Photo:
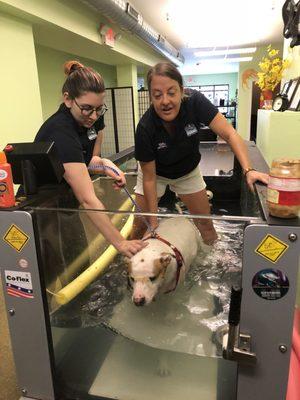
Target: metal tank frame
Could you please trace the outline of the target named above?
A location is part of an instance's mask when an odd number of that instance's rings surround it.
[[[262,219],[255,218],[245,227],[244,238],[242,282],[243,290],[239,330],[242,334],[251,336],[251,352],[255,353],[257,360],[256,364],[245,364],[242,357],[238,364],[236,400],[263,400],[267,398],[274,400],[282,400],[285,396],[287,388],[294,312],[299,264],[299,248],[300,226],[299,220],[282,220],[269,217],[266,202],[266,188],[262,185],[256,185],[256,194],[261,210]],[[44,400],[57,400],[55,393],[55,377],[53,348],[44,278],[42,273],[40,251],[37,238],[39,234],[34,214],[24,203],[17,208],[0,211],[0,248],[1,260],[0,267],[12,346],[21,398],[25,400],[39,399]],[[289,288],[286,295],[275,301],[266,300],[258,296],[253,289],[253,278],[257,272],[266,269],[279,269],[289,278]],[[5,272],[12,278],[28,281],[34,295],[29,301],[6,294]],[[270,235],[281,243],[287,247],[274,262],[258,251],[260,245]],[[248,144],[253,166],[257,169],[266,171],[268,167],[254,144]],[[20,258],[28,260],[28,268],[22,269],[19,265]],[[122,153],[121,162],[131,157],[132,150]],[[8,236],[10,243],[5,240]]]

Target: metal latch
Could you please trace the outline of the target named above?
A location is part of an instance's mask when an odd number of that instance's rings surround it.
[[[232,360],[242,364],[249,364],[253,365],[256,364],[257,358],[255,353],[251,352],[251,336],[239,332],[240,310],[242,293],[242,289],[236,289],[232,286],[231,293],[230,308],[229,312],[228,321],[228,329],[227,333],[224,333],[223,340],[223,358],[228,360]]]

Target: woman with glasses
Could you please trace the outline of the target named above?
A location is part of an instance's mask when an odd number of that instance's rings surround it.
[[[101,145],[103,137],[104,121],[103,116],[107,109],[104,103],[105,89],[103,78],[91,68],[85,66],[76,61],[65,62],[64,70],[67,77],[62,89],[63,101],[57,112],[45,121],[36,135],[35,142],[55,142],[59,157],[63,164],[65,171],[64,178],[71,187],[77,199],[85,209],[104,209],[103,205],[97,197],[88,171],[88,167],[103,166],[109,166],[118,171],[119,175],[117,175],[109,169],[104,169],[105,173],[114,179],[120,188],[126,183],[124,175],[111,160],[101,158]],[[111,222],[106,214],[92,212],[88,215],[108,241],[119,251],[130,258],[145,246],[144,242],[137,240],[125,240]]]

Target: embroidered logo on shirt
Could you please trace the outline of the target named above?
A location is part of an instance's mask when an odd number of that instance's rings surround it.
[[[198,131],[195,125],[193,124],[187,124],[184,128],[185,131],[187,136],[189,137],[197,133],[198,133]]]
[[[168,147],[166,143],[164,142],[160,142],[157,147],[157,151],[158,150],[166,149]]]
[[[87,130],[87,135],[89,140],[93,140],[97,138],[97,133],[94,127],[92,127]]]

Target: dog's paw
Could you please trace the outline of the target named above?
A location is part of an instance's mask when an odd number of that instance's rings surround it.
[[[171,375],[171,371],[168,364],[167,360],[163,357],[159,359],[157,370],[157,375],[161,377],[167,377]]]

